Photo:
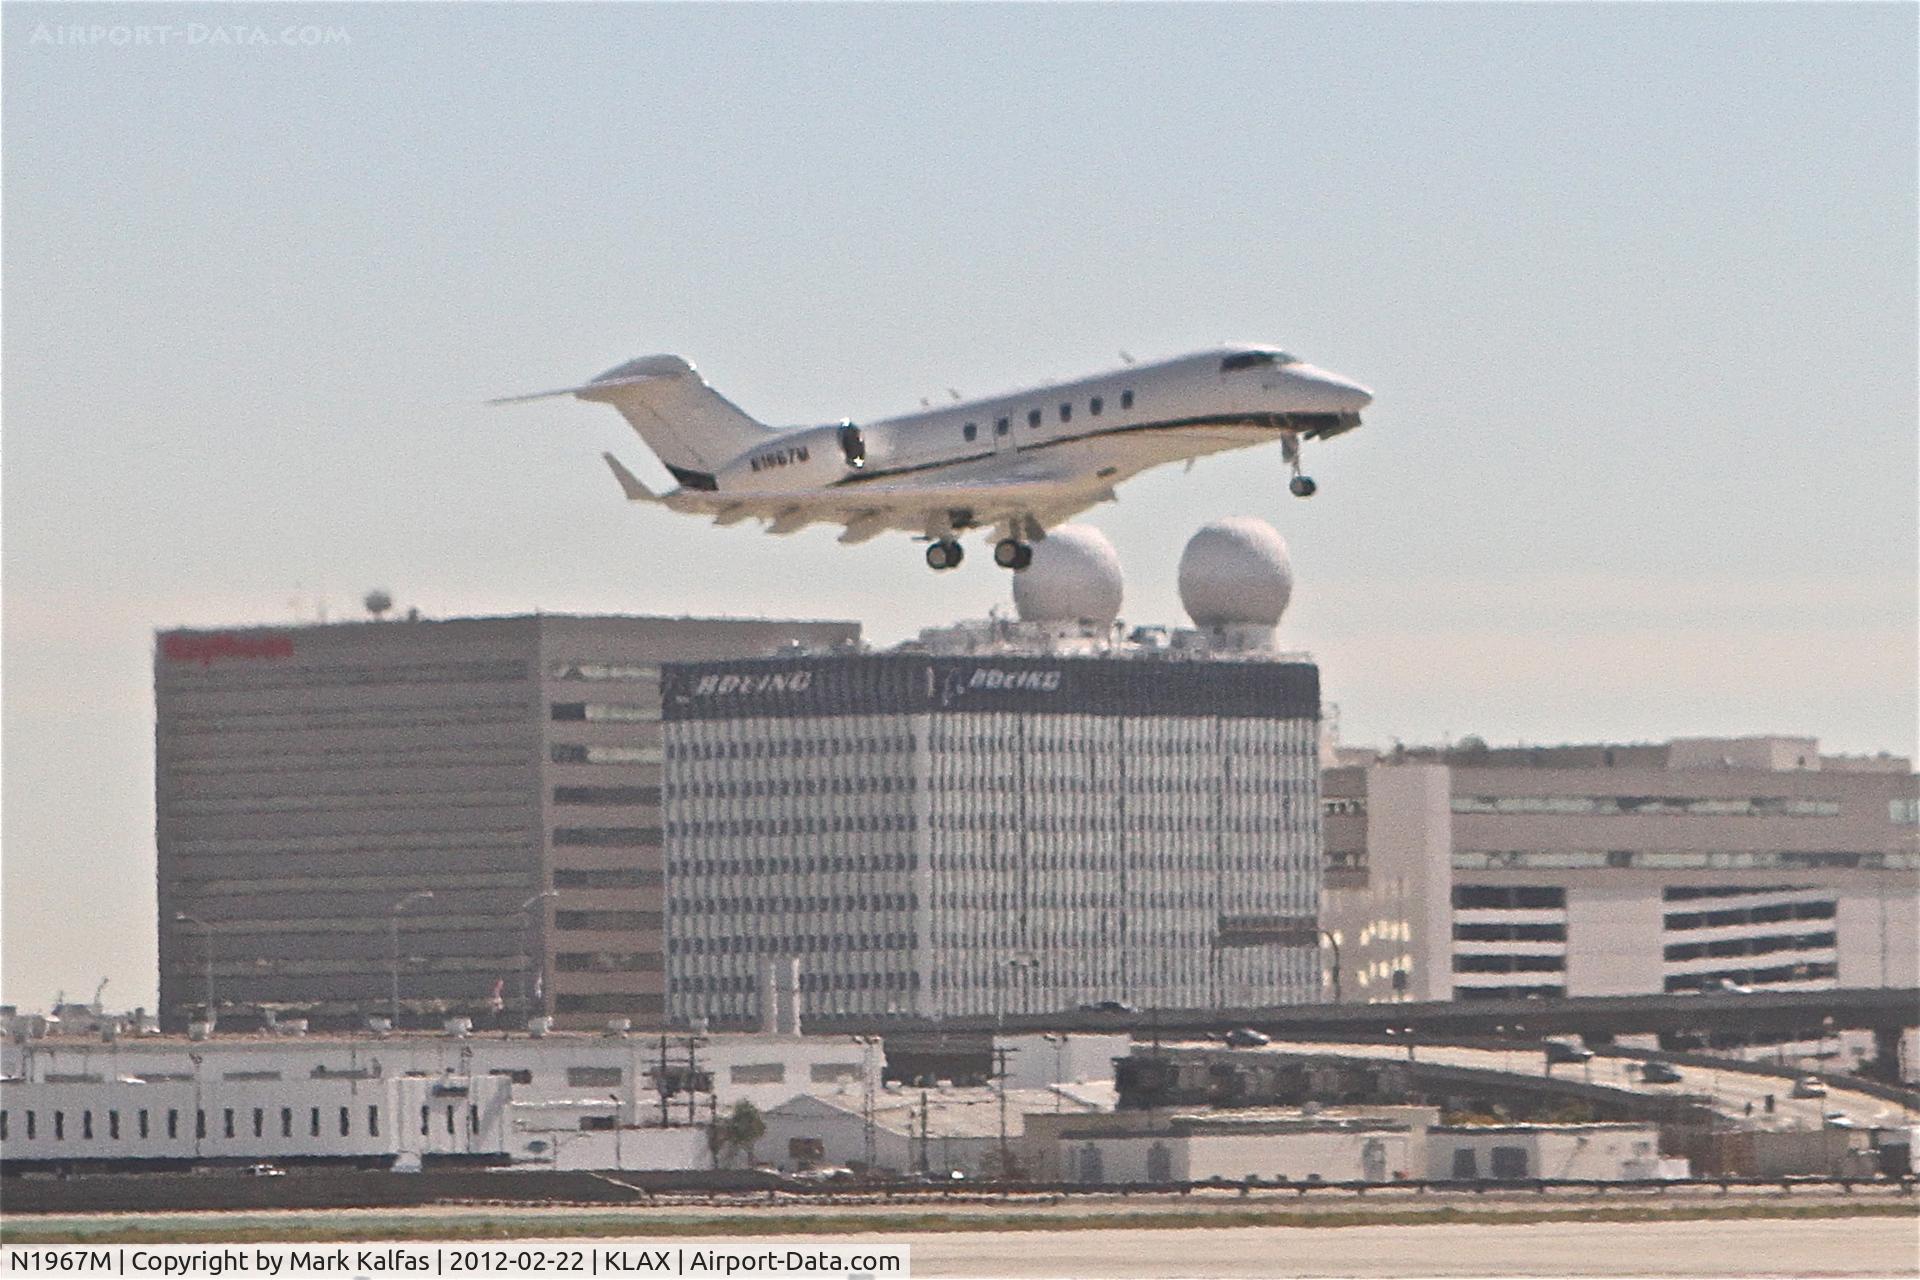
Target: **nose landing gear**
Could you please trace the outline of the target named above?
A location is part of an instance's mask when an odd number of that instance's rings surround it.
[[[1014,538],[1006,538],[996,544],[993,552],[995,563],[1000,567],[1017,571],[1028,567],[1032,560],[1032,549],[1030,544]]]
[[[1311,497],[1317,490],[1317,482],[1302,472],[1300,439],[1297,433],[1289,432],[1283,436],[1283,455],[1290,466],[1293,474],[1289,482],[1289,490],[1294,496],[1302,498]]]
[[[925,556],[928,566],[937,571],[949,570],[958,566],[964,557],[964,550],[959,541],[949,538],[932,541],[926,548]]]

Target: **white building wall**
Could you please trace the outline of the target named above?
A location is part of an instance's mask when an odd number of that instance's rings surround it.
[[[627,1125],[657,1123],[660,1102],[650,1073],[660,1065],[660,1038],[638,1035],[628,1038],[558,1035],[549,1037],[447,1039],[427,1037],[349,1040],[123,1040],[113,1045],[61,1041],[8,1044],[0,1052],[0,1067],[6,1075],[41,1082],[80,1078],[80,1088],[143,1075],[162,1079],[143,1088],[180,1087],[210,1091],[250,1084],[288,1089],[377,1088],[386,1083],[510,1085],[516,1113],[532,1128],[576,1127],[580,1114],[611,1115]],[[871,1079],[877,1088],[884,1063],[879,1046],[858,1044],[846,1037],[707,1037],[697,1049],[698,1066],[712,1075],[714,1103],[722,1112],[744,1100],[764,1111],[805,1090]],[[683,1039],[669,1038],[669,1066],[685,1064]],[[688,1118],[684,1093],[669,1101],[675,1124]],[[707,1096],[697,1098],[696,1118],[704,1121],[710,1108]]]
[[[1910,880],[1904,884],[1892,876],[1883,876],[1873,885],[1848,885],[1838,896],[1838,985],[1845,987],[1878,986],[1920,987],[1920,898],[1913,893]]]
[[[995,1047],[1008,1049],[1006,1087],[1010,1089],[1045,1089],[1057,1083],[1088,1082],[1111,1082],[1115,1076],[1114,1060],[1132,1053],[1131,1035],[1074,1034],[1057,1036],[1037,1035],[999,1035],[994,1038]]]
[[[0,1158],[24,1161],[99,1159],[265,1159],[325,1157],[377,1157],[408,1153],[443,1155],[494,1155],[506,1153],[509,1081],[494,1079],[454,1082],[391,1078],[379,1080],[229,1081],[132,1083],[116,1079],[95,1083],[13,1083],[0,1087],[0,1108],[6,1115]]]
[[[1308,1131],[1225,1134],[1169,1132],[1109,1137],[1063,1137],[1058,1144],[1060,1167],[1066,1180],[1107,1184],[1260,1179],[1299,1181],[1387,1181],[1418,1175],[1422,1160],[1417,1137],[1405,1131],[1355,1132]]]
[[[1568,939],[1565,949],[1567,994],[1571,997],[1641,994],[1662,989],[1662,904],[1657,893],[1649,894],[1645,887],[1616,884],[1584,884],[1568,888],[1566,915]]]
[[[1284,1176],[1290,1180],[1355,1181],[1390,1181],[1398,1174],[1411,1176],[1417,1162],[1412,1136],[1405,1132],[1352,1133],[1330,1132],[1192,1135],[1186,1140],[1188,1176],[1195,1181],[1211,1178],[1242,1179],[1257,1175],[1268,1179]]]
[[[1326,891],[1322,925],[1337,938],[1341,968],[1340,997],[1349,1002],[1446,999],[1452,995],[1451,840],[1448,770],[1439,765],[1398,764],[1368,766],[1364,794],[1352,801],[1364,806],[1367,884],[1364,888]],[[1404,990],[1395,987],[1394,972],[1405,972]],[[1330,970],[1333,959],[1331,947],[1322,959]],[[1334,997],[1330,980],[1324,996]]]
[[[1434,1129],[1427,1131],[1427,1177],[1435,1179],[1512,1177],[1521,1178],[1620,1180],[1657,1175],[1644,1171],[1658,1156],[1657,1126],[1591,1125],[1552,1129],[1490,1127],[1484,1130]],[[1524,1152],[1524,1163],[1509,1174],[1500,1174],[1495,1149]],[[1462,1151],[1472,1153],[1471,1171],[1457,1162]]]
[[[515,1162],[545,1166],[558,1170],[618,1170],[641,1171],[704,1170],[714,1167],[705,1127],[661,1129],[628,1127],[610,1131],[557,1131],[519,1136]]]

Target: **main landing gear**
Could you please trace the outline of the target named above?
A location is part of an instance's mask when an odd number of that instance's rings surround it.
[[[929,567],[937,571],[949,570],[958,566],[964,558],[964,549],[958,541],[950,538],[943,538],[930,542],[924,554]]]
[[[1292,477],[1289,482],[1289,491],[1295,496],[1301,498],[1311,497],[1317,490],[1316,482],[1308,475],[1303,474],[1301,463],[1301,446],[1299,436],[1290,432],[1283,437],[1283,454],[1292,469]]]
[[[1026,568],[1032,563],[1032,549],[1029,543],[1013,538],[1006,538],[996,543],[993,554],[995,562],[1000,567],[1018,571]]]

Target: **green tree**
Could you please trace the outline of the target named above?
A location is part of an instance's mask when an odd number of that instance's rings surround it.
[[[716,1167],[723,1167],[734,1154],[744,1153],[749,1166],[753,1163],[755,1145],[766,1133],[766,1125],[760,1112],[752,1103],[744,1100],[732,1106],[724,1119],[718,1119],[709,1126],[708,1143]]]
[[[755,1147],[765,1134],[766,1126],[761,1113],[750,1101],[743,1100],[735,1104],[729,1114],[728,1123],[730,1144],[738,1151],[744,1151],[749,1167],[754,1163]]]

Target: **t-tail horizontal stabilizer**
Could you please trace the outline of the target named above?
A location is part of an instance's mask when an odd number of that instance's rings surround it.
[[[640,502],[657,502],[661,499],[650,490],[610,452],[602,454],[628,500]]]

